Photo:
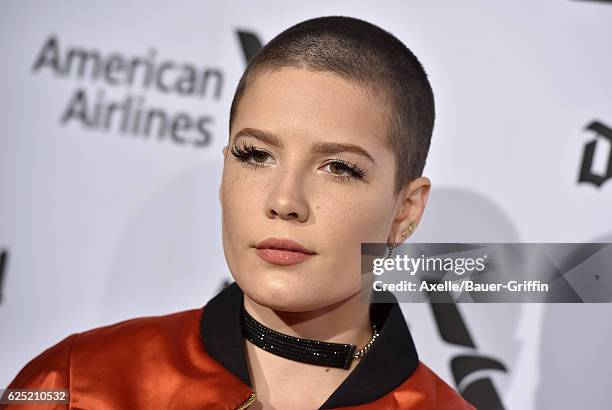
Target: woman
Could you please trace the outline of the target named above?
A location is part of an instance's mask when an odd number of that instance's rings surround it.
[[[220,194],[225,258],[235,281],[202,308],[159,317],[139,318],[69,336],[27,364],[9,388],[69,389],[72,409],[143,408],[305,409],[349,407],[363,409],[467,409],[473,408],[418,359],[417,353],[398,304],[369,304],[370,288],[362,285],[360,243],[387,242],[390,248],[407,239],[421,219],[429,195],[430,181],[421,175],[429,147],[434,118],[433,96],[427,77],[417,58],[395,37],[370,23],[347,17],[326,17],[305,21],[279,34],[251,60],[239,84],[232,104]]]

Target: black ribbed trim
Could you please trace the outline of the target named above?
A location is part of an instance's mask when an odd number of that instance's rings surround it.
[[[246,357],[244,340],[241,327],[241,310],[243,302],[243,293],[235,282],[223,290],[207,303],[201,316],[200,329],[201,336],[206,352],[247,385],[252,387]]]

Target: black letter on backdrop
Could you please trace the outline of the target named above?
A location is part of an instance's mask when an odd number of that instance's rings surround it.
[[[39,70],[41,66],[48,65],[53,68],[55,73],[59,73],[59,51],[58,47],[57,40],[53,34],[47,40],[44,45],[34,65],[32,70],[35,72]]]
[[[257,36],[254,33],[243,31],[238,30],[237,34],[238,34],[242,49],[245,60],[248,63],[251,59],[262,47],[261,43]]]
[[[457,388],[462,385],[460,394],[479,409],[487,409],[504,410],[504,406],[496,389],[489,377],[480,377],[465,384],[466,376],[485,370],[495,370],[505,372],[509,371],[499,360],[481,356],[476,350],[476,345],[456,304],[452,302],[450,295],[445,295],[449,303],[430,303],[439,332],[443,340],[448,343],[472,349],[473,353],[457,355],[451,359],[451,368]]]
[[[594,132],[599,136],[609,140],[610,148],[608,155],[608,162],[606,168],[605,174],[597,174],[592,172],[592,166],[598,140],[595,139],[585,144],[581,164],[578,182],[585,182],[593,184],[599,188],[602,184],[612,177],[612,129],[597,121],[594,121],[587,126],[586,129]]]
[[[4,280],[5,270],[7,265],[8,255],[8,250],[2,250],[0,253],[0,302],[1,304],[3,298],[2,293]]]
[[[80,120],[84,126],[90,126],[94,125],[89,122],[87,118],[87,102],[85,93],[83,89],[78,89],[70,101],[66,110],[61,118],[61,124],[65,123],[73,117]]]

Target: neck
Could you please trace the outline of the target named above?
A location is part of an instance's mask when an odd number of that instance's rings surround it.
[[[301,312],[290,312],[274,310],[258,303],[244,294],[244,306],[247,312],[255,319],[264,325],[278,332],[297,337],[330,342],[356,344],[358,348],[362,347],[372,336],[369,312],[369,304],[359,292],[349,297],[326,307],[314,310]]]
[[[246,343],[246,351],[250,374],[254,390],[258,393],[255,409],[268,408],[319,408],[324,402],[338,387],[355,367],[360,360],[352,360],[350,369],[331,368],[309,364],[287,359],[257,347],[251,343]],[[244,293],[244,308],[251,316],[262,324],[278,332],[297,337],[329,342],[355,344],[358,349],[366,345],[372,335],[369,314],[369,305],[359,293],[324,308],[301,312],[290,312],[275,310],[259,304],[250,298]]]

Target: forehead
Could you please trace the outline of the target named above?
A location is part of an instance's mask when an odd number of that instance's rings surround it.
[[[298,137],[303,140],[320,139],[331,139],[337,142],[356,142],[369,145],[384,145],[387,130],[382,99],[368,89],[330,73],[298,68],[283,68],[258,73],[247,87],[240,102],[231,132],[247,127],[261,128],[274,132],[282,137]]]

